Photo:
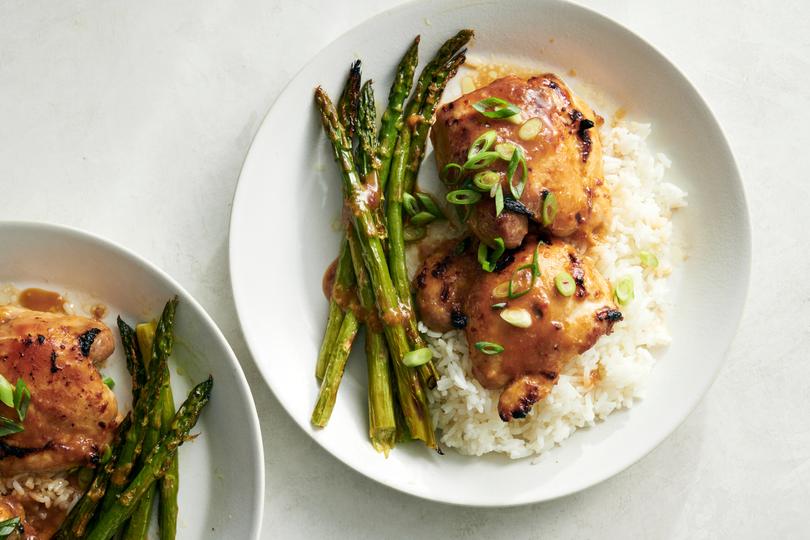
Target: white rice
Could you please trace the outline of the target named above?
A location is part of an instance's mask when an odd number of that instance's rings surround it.
[[[434,421],[441,434],[441,444],[471,456],[500,451],[515,459],[545,452],[569,437],[576,429],[591,426],[617,410],[631,407],[643,394],[645,381],[654,363],[650,348],[669,344],[670,338],[665,322],[667,310],[668,278],[674,265],[681,257],[672,237],[672,210],[686,205],[686,193],[662,179],[670,163],[664,154],[652,154],[645,143],[651,125],[621,121],[615,127],[602,129],[605,179],[612,193],[613,219],[605,242],[590,250],[601,273],[614,284],[621,277],[630,276],[634,282],[635,298],[621,309],[625,320],[616,324],[611,335],[602,337],[594,347],[568,364],[551,393],[522,420],[503,422],[496,411],[500,390],[485,390],[472,375],[464,331],[453,331],[443,334],[430,331],[422,325],[441,377],[431,397]],[[656,254],[660,265],[653,271],[641,267],[637,253],[642,249]]]
[[[19,501],[31,500],[39,503],[43,508],[42,512],[52,508],[67,510],[78,500],[81,494],[68,480],[66,471],[52,474],[44,473],[38,474],[24,473],[8,477],[0,477],[0,495],[9,496]]]

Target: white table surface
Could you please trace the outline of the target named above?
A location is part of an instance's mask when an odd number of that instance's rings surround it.
[[[0,182],[4,219],[41,220],[81,227],[129,247],[169,272],[203,304],[227,336],[248,375],[261,419],[267,466],[264,536],[278,538],[519,538],[546,537],[747,538],[806,537],[810,534],[810,357],[810,252],[803,237],[810,228],[810,135],[810,3],[724,0],[585,2],[642,35],[674,61],[703,93],[726,130],[746,184],[753,224],[754,261],[747,308],[724,370],[702,403],[675,433],[634,467],[591,489],[555,502],[506,510],[473,510],[425,502],[383,487],[346,468],[310,440],[286,415],[259,376],[238,328],[227,272],[227,234],[231,200],[243,159],[261,119],[289,78],[317,51],[358,22],[398,1],[197,0],[126,2],[3,0],[0,4]]]

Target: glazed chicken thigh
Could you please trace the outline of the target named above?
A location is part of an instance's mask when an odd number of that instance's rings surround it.
[[[548,227],[550,233],[559,237],[569,236],[579,231],[588,234],[610,218],[609,194],[603,183],[601,144],[595,124],[601,121],[586,103],[575,96],[559,78],[551,73],[526,79],[515,76],[504,77],[441,107],[431,132],[437,163],[441,172],[448,163],[464,164],[468,159],[468,150],[478,137],[492,129],[498,134],[494,144],[510,143],[521,148],[527,165],[525,188],[519,199],[528,212],[516,213],[508,208],[497,217],[493,199],[485,195],[474,207],[468,224],[478,238],[490,246],[498,236],[502,238],[507,248],[518,248],[528,231],[528,219],[541,222],[544,201],[550,192],[556,200],[559,209]],[[509,118],[491,119],[475,109],[474,105],[487,98],[498,98],[518,107],[521,113]],[[505,195],[511,196],[506,174],[508,162],[502,159],[486,167],[502,174],[501,182]],[[531,123],[531,129],[523,128],[526,123]]]
[[[545,398],[570,360],[592,347],[602,335],[610,333],[612,325],[623,317],[613,303],[610,286],[588,259],[563,242],[543,243],[530,236],[521,248],[505,255],[500,266],[490,273],[484,272],[469,251],[460,251],[456,245],[449,244],[426,259],[415,279],[417,302],[423,321],[434,329],[444,331],[458,325],[453,320],[463,319],[475,377],[485,387],[491,389],[503,388],[498,407],[500,416],[504,421],[524,417],[535,403]],[[569,276],[567,296],[557,288],[555,277]],[[467,269],[464,279],[458,279],[458,269]],[[456,302],[445,302],[443,298],[461,299]],[[510,281],[512,285],[511,298],[509,292]]]
[[[76,316],[27,310],[16,306],[0,306],[0,373],[13,384],[21,377],[32,394],[22,432],[4,437],[0,444],[0,474],[13,474],[24,471],[55,471],[95,463],[111,440],[119,420],[115,396],[104,383],[96,365],[107,358],[115,348],[111,330],[99,321]],[[0,404],[0,415],[15,419],[15,410]]]

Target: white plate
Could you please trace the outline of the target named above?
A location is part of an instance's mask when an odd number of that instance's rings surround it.
[[[742,312],[748,281],[750,250],[748,215],[740,179],[724,136],[703,100],[681,73],[650,45],[617,24],[584,8],[557,1],[522,0],[505,2],[416,2],[370,19],[328,46],[290,82],[267,116],[254,141],[242,171],[232,211],[230,238],[230,261],[233,292],[244,334],[259,368],[274,393],[295,421],[330,453],[370,478],[417,496],[463,505],[502,506],[542,501],[572,493],[610,477],[642,457],[671,433],[696,405],[717,374]],[[362,355],[352,356],[329,427],[323,430],[312,429],[308,420],[317,392],[313,368],[328,308],[321,292],[321,274],[337,252],[339,237],[332,226],[340,211],[340,182],[313,104],[313,88],[320,83],[334,96],[339,95],[350,60],[361,57],[365,76],[375,79],[378,99],[384,100],[398,59],[416,34],[422,34],[422,64],[438,45],[462,26],[477,30],[471,50],[477,57],[504,56],[554,67],[567,81],[570,68],[577,71],[574,87],[596,86],[613,102],[623,105],[629,118],[653,122],[652,147],[668,154],[674,164],[667,178],[689,191],[689,207],[683,211],[677,227],[690,247],[675,293],[675,307],[669,320],[674,343],[660,357],[648,383],[647,397],[630,411],[616,414],[594,428],[580,431],[533,466],[529,458],[513,462],[503,457],[468,458],[451,451],[441,457],[415,444],[396,449],[387,460],[375,453],[367,440],[365,369]],[[435,177],[433,157],[429,156],[421,174]]]
[[[180,474],[178,539],[258,538],[263,511],[264,471],[263,451],[258,420],[250,391],[238,362],[220,331],[198,303],[166,274],[137,256],[107,241],[76,230],[47,224],[0,222],[0,284],[22,288],[34,286],[62,292],[78,311],[100,302],[108,307],[104,321],[117,334],[115,319],[118,314],[131,324],[155,318],[172,295],[179,295],[176,323],[176,344],[170,363],[175,402],[179,405],[193,385],[212,374],[214,378],[212,397],[193,432],[201,435],[180,447]],[[130,401],[129,380],[120,346],[101,370],[118,382],[115,388],[121,410],[128,410]]]

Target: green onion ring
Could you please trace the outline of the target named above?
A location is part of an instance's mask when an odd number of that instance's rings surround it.
[[[442,181],[447,185],[454,185],[460,181],[463,174],[463,169],[462,165],[455,163],[447,163],[443,168],[440,176]]]
[[[409,193],[405,192],[407,193],[403,193],[403,206],[408,215],[415,216],[419,211],[419,206],[416,198]]]
[[[473,179],[473,183],[476,189],[483,192],[487,192],[493,189],[500,181],[500,174],[494,171],[488,170],[477,172]]]
[[[408,225],[403,228],[403,238],[405,242],[412,242],[417,241],[422,239],[426,236],[427,232],[426,228],[422,226]]]
[[[558,203],[555,195],[551,192],[547,192],[544,198],[542,208],[542,225],[546,227],[550,226],[553,223],[558,211]]]
[[[501,184],[498,184],[495,193],[495,197],[496,217],[499,217],[503,211],[504,207],[504,203],[503,188]]]
[[[487,355],[493,355],[498,354],[504,351],[504,347],[496,343],[484,341],[480,341],[475,343],[476,349]]]
[[[495,97],[490,97],[479,101],[472,105],[474,109],[486,117],[493,119],[499,119],[508,118],[518,114],[521,112],[517,106],[503,99]]]
[[[402,361],[405,366],[410,367],[416,367],[428,363],[432,358],[432,353],[429,348],[425,347],[408,352],[403,357]]]
[[[421,226],[426,225],[435,221],[436,217],[432,214],[430,212],[422,211],[411,217],[410,221],[413,225],[417,226]]]
[[[640,260],[641,265],[646,268],[656,268],[659,263],[657,256],[653,253],[648,251],[639,251],[638,255]]]
[[[566,297],[569,297],[573,295],[576,289],[576,284],[572,276],[568,272],[562,271],[555,276],[554,280],[557,291],[562,295]]]
[[[494,239],[495,247],[492,251],[492,253],[489,253],[489,248],[485,243],[481,242],[478,249],[478,261],[481,265],[482,269],[487,272],[491,272],[494,271],[497,261],[505,251],[505,246],[502,237],[498,237]]]
[[[473,142],[468,151],[467,158],[468,160],[482,152],[488,151],[492,146],[497,138],[497,134],[495,130],[489,130],[481,135]]]
[[[419,201],[427,212],[431,213],[435,217],[439,219],[444,218],[444,214],[443,213],[431,195],[421,192],[415,192],[415,196]]]
[[[614,291],[614,295],[617,301],[621,305],[625,305],[634,298],[634,286],[632,278],[629,276],[625,276],[617,281]]]
[[[481,194],[475,191],[468,189],[459,189],[450,192],[447,194],[446,199],[449,203],[457,205],[471,205],[477,203],[481,198]]]
[[[488,166],[500,158],[500,156],[497,152],[491,151],[484,151],[486,152],[481,152],[475,155],[466,162],[462,167],[464,171],[481,169]]]
[[[513,196],[516,200],[520,200],[525,186],[528,174],[527,166],[523,152],[520,146],[515,146],[515,149],[510,159],[507,171],[507,180],[509,184],[510,190]],[[522,173],[520,181],[517,185],[514,185],[513,180],[516,171],[520,164],[522,168]]]

